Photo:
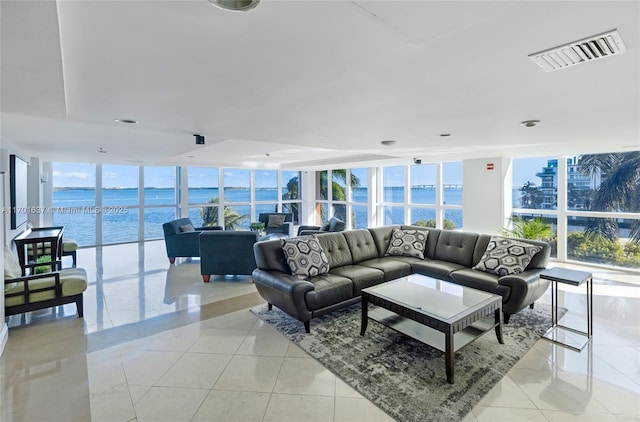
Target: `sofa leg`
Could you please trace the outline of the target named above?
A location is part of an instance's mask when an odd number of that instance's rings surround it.
[[[174,264],[175,263],[175,259],[177,258],[174,257],[168,257],[170,264]]]
[[[305,328],[305,332],[308,333],[310,333],[310,321],[305,321],[307,322],[303,322]]]
[[[271,311],[273,307],[274,306],[270,303],[268,303],[268,310]]]
[[[530,309],[534,309],[534,303],[531,303],[529,306]]]
[[[511,314],[509,314],[505,313],[503,316],[503,320],[504,324],[508,324]]]
[[[207,283],[210,281],[210,275],[202,275],[203,280],[206,284]]]

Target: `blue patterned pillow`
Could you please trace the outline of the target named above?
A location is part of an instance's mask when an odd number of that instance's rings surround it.
[[[485,252],[479,262],[473,269],[495,274],[501,276],[522,273],[526,268],[535,254],[542,250],[542,247],[517,241],[513,239],[504,238],[492,235]]]
[[[330,269],[328,259],[322,247],[319,243],[315,235],[310,236],[305,236],[283,239],[281,239],[281,245],[292,274],[300,278],[305,278],[327,273]]]

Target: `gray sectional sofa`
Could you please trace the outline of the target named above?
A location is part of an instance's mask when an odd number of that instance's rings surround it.
[[[259,242],[253,245],[257,267],[252,274],[258,292],[269,303],[269,310],[274,305],[304,323],[306,332],[310,332],[310,321],[314,318],[352,304],[359,302],[362,289],[411,274],[416,273],[474,288],[502,296],[503,300],[504,323],[508,322],[510,316],[531,305],[545,293],[550,281],[538,278],[549,260],[550,247],[547,243],[533,240],[516,239],[521,242],[540,246],[541,250],[531,258],[530,262],[522,273],[502,276],[471,268],[480,262],[492,235],[400,225],[331,233],[318,234],[317,238],[328,259],[330,268],[328,273],[302,279],[292,274],[279,240]],[[409,256],[385,256],[394,228],[424,230],[428,232],[423,259]]]

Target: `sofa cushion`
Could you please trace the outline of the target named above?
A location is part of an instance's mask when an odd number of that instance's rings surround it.
[[[370,267],[380,270],[384,273],[384,281],[388,281],[409,275],[413,272],[410,263],[400,260],[395,259],[395,257],[387,257],[383,258],[376,258],[369,260],[359,262],[358,265]],[[418,259],[417,257],[412,259]]]
[[[472,268],[473,255],[478,235],[474,233],[470,233],[447,230],[441,230],[433,257],[437,260],[445,261],[462,265],[463,267]]]
[[[463,265],[446,261],[436,260],[428,260],[428,259],[412,263],[412,267],[415,272],[425,275],[444,280],[450,280],[450,274],[455,271],[467,268]]]
[[[369,259],[378,258],[378,255],[375,243],[369,230],[362,229],[342,232],[351,252],[352,258],[354,263],[358,263]]]
[[[370,267],[358,265],[348,265],[337,268],[331,270],[329,274],[333,274],[348,278],[352,281],[353,287],[353,297],[361,296],[361,290],[381,283],[385,281],[384,273],[380,270]]]
[[[492,236],[488,244],[485,252],[477,265],[472,268],[475,270],[484,271],[502,276],[506,275],[522,273],[529,263],[534,255],[539,252],[542,248],[538,246],[510,239],[497,236]]]
[[[353,295],[352,281],[348,278],[333,274],[329,273],[312,277],[308,279],[314,286],[314,290],[307,292],[305,298],[308,309],[312,311],[327,307],[351,299]]]
[[[396,225],[397,226],[385,226],[373,228],[368,229],[371,233],[375,243],[378,253],[378,257],[384,257],[387,250],[393,229],[401,227]]]
[[[390,241],[385,256],[407,256],[419,258],[424,258],[424,251],[428,232],[419,230],[410,230],[394,229],[392,232]]]
[[[330,269],[336,268],[341,266],[353,264],[353,259],[350,250],[342,231],[334,233],[330,232],[317,234],[318,241],[324,250],[329,260]]]
[[[282,226],[284,224],[285,220],[285,215],[272,214],[274,215],[269,215],[268,220],[267,227],[272,228],[278,228]]]
[[[471,269],[464,269],[455,271],[450,274],[451,279],[458,284],[468,287],[503,296],[503,301],[507,300],[511,290],[508,286],[500,285],[498,282],[500,276],[493,274]]]
[[[195,230],[195,229],[192,224],[186,224],[181,226],[180,227],[180,232],[194,232]]]
[[[329,262],[325,253],[322,247],[315,236],[305,236],[283,239],[281,239],[281,246],[292,274],[300,278],[305,278],[315,276],[329,272]]]

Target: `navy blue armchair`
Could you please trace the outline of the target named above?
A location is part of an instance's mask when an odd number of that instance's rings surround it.
[[[204,282],[209,282],[211,275],[250,275],[255,268],[257,268],[253,249],[253,245],[258,241],[258,233],[251,231],[217,231],[203,232],[199,238],[199,246],[201,273]]]
[[[266,234],[279,233],[283,233],[287,235],[292,235],[293,217],[293,213],[260,213],[258,219],[260,222],[264,223],[265,229],[264,229]]]
[[[164,236],[167,254],[170,263],[174,263],[176,257],[199,257],[199,237],[202,232],[209,231],[219,231],[224,229],[220,226],[212,226],[195,228],[189,218],[180,218],[163,224]]]

